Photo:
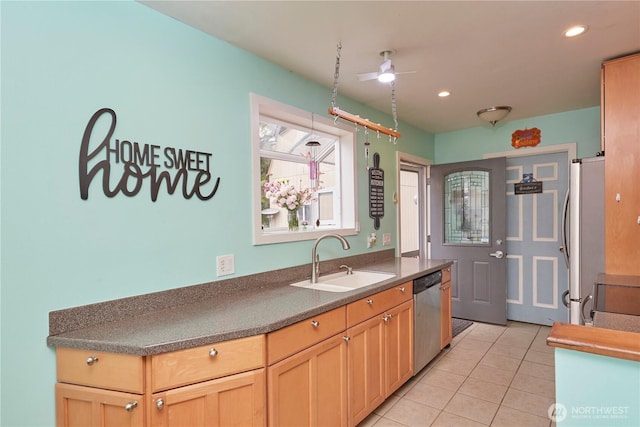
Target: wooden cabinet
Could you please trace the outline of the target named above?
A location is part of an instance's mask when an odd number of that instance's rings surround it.
[[[348,420],[349,426],[355,426],[412,376],[413,368],[413,314],[412,283],[408,283],[351,303],[347,307],[347,339],[349,415]]]
[[[451,267],[448,267],[442,270],[441,297],[441,334],[440,349],[442,349],[451,343],[452,339],[452,323],[451,300]]]
[[[85,350],[62,348],[57,348],[56,422],[58,427],[91,426],[109,427],[134,426],[170,426],[183,425],[196,426],[227,425],[266,426],[265,335],[259,335],[221,343],[146,357]]]
[[[636,54],[604,62],[602,66],[602,103],[601,107],[602,121],[602,142],[605,153],[605,269],[606,274],[631,275],[640,275],[640,189],[640,54]]]
[[[69,384],[59,383],[55,386],[56,394],[56,425],[60,427],[142,427],[144,423],[144,402],[143,395]]]
[[[344,337],[346,310],[344,306],[267,334],[268,356],[268,417],[270,426],[346,426],[347,416],[347,351]]]
[[[268,417],[270,426],[337,426],[347,426],[347,390],[346,343],[343,334],[339,334],[268,367]]]
[[[171,427],[186,426],[193,427],[258,426],[262,427],[266,426],[265,386],[266,388],[264,368],[178,388],[154,394],[152,398],[151,419],[151,427]]]

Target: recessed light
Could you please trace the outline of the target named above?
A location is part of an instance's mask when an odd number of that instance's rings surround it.
[[[569,28],[564,32],[564,36],[569,38],[578,36],[582,34],[587,31],[588,27],[585,25],[577,25]]]
[[[444,90],[438,93],[439,98],[440,97],[446,97],[450,96],[451,93],[448,91]]]

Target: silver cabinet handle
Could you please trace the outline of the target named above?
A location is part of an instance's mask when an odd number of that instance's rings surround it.
[[[495,258],[499,259],[503,258],[504,254],[502,251],[498,250],[498,251],[488,254],[492,257],[496,257]]]
[[[164,405],[164,403],[163,399],[157,399],[156,402],[156,406],[158,410],[163,409]]]
[[[91,356],[86,359],[86,364],[90,366],[91,366],[95,363],[97,363],[99,359],[98,356]]]
[[[313,327],[317,327],[319,326],[319,322],[314,320],[312,322],[311,320],[311,324]]]
[[[403,293],[405,292],[405,287],[401,287],[401,288],[398,289]]]
[[[344,335],[343,340],[347,342],[350,341],[351,338],[349,336],[345,336]]]
[[[209,352],[209,356],[212,357],[213,357],[217,356],[218,352],[215,348],[211,348]]]
[[[390,314],[386,314],[382,319],[383,321],[388,322],[392,317],[392,315]]]
[[[368,305],[373,305],[373,301],[372,299],[368,299],[367,302]]]
[[[130,402],[125,405],[125,409],[127,412],[131,412],[138,406],[138,402],[136,401],[132,401],[134,402]]]

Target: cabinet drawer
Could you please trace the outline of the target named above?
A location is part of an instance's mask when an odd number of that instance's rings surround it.
[[[151,356],[151,383],[152,391],[155,392],[194,383],[200,382],[262,367],[265,363],[265,339],[263,334],[229,341]]]
[[[450,266],[441,270],[442,272],[442,281],[443,283],[448,282],[451,280],[451,266]]]
[[[144,373],[144,361],[142,356],[130,355],[57,347],[57,376],[59,382],[90,386],[119,391],[138,393],[143,393]]]
[[[267,336],[268,360],[268,366],[325,339],[346,330],[345,317],[345,307],[343,306],[322,314],[315,316],[268,334]]]
[[[347,305],[347,326],[350,327],[381,313],[405,301],[412,299],[412,282],[408,282],[351,303]]]

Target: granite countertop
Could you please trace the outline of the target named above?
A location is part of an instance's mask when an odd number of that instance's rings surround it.
[[[352,291],[339,293],[313,290],[289,286],[296,279],[264,284],[255,284],[256,278],[246,277],[247,286],[230,287],[216,282],[153,294],[59,311],[50,313],[50,334],[47,339],[47,345],[138,355],[151,355],[270,332],[327,311],[451,265],[452,261],[409,258],[389,258],[367,265],[360,265],[355,268],[396,274],[394,278]],[[243,282],[240,276],[234,282]],[[126,308],[135,304],[135,309]]]

